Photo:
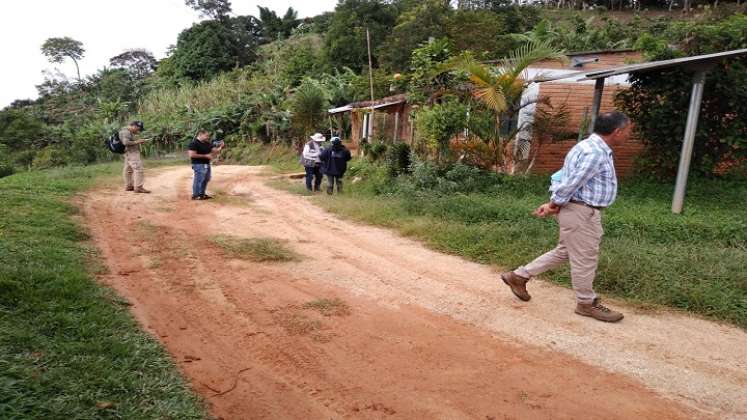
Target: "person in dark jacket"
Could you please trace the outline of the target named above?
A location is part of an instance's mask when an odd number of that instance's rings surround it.
[[[333,194],[335,183],[337,186],[337,193],[342,193],[342,180],[347,168],[347,163],[352,157],[350,152],[342,143],[339,137],[333,137],[331,141],[331,147],[323,150],[320,155],[320,159],[322,163],[322,172],[326,175],[328,180],[327,193]]]

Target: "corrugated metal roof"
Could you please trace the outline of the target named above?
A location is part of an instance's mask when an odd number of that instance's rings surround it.
[[[703,55],[665,60],[636,64],[628,65],[606,70],[600,70],[588,72],[585,79],[597,79],[616,75],[620,74],[642,72],[658,70],[685,65],[690,65],[692,66],[713,63],[720,60],[740,56],[747,56],[747,49],[735,50]]]
[[[404,103],[406,102],[406,95],[400,94],[372,101],[366,101],[356,102],[337,108],[329,109],[327,113],[333,114],[351,111],[355,109],[376,109],[383,108]]]
[[[740,56],[747,56],[747,49],[741,49],[710,54],[649,62],[627,65],[600,70],[582,71],[560,75],[539,76],[531,81],[539,83],[569,78],[582,78],[579,80],[593,80],[617,75],[660,70],[678,66],[694,66],[707,64],[716,62],[720,60]]]

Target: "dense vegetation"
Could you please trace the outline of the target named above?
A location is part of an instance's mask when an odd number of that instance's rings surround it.
[[[211,128],[233,146],[249,142],[292,142],[314,131],[349,131],[348,119],[339,127],[326,116],[325,108],[370,98],[371,80],[376,98],[403,92],[411,103],[422,105],[416,124],[424,129],[414,152],[447,164],[459,157],[464,163],[511,173],[527,169],[511,159],[517,128],[510,123],[521,107],[499,69],[516,68],[527,57],[535,61],[563,51],[638,47],[651,58],[664,58],[747,46],[746,20],[743,6],[692,2],[648,1],[549,2],[543,6],[513,6],[502,0],[459,1],[427,0],[341,0],[334,11],[301,20],[292,8],[282,15],[261,6],[256,16],[234,16],[228,0],[189,0],[185,3],[201,12],[205,19],[180,33],[168,58],[158,61],[145,50],[129,50],[113,56],[109,66],[92,75],[69,78],[48,72],[36,100],[18,100],[0,112],[0,177],[21,169],[48,167],[113,159],[102,146],[102,139],[127,120],[138,117],[146,122],[146,135],[157,140],[145,152],[149,154],[180,149],[199,127]],[[699,135],[695,169],[707,175],[743,159],[745,151],[745,72],[744,59],[714,70],[709,78],[704,119]],[[634,116],[650,146],[649,164],[665,173],[671,173],[672,154],[678,150],[681,108],[689,93],[686,75],[668,74],[637,77],[633,88],[619,103]],[[72,38],[50,38],[40,51],[52,62],[85,60],[85,46]],[[563,109],[550,109],[537,127],[562,127]],[[448,144],[448,136],[466,127],[472,135],[459,145]],[[506,96],[502,101],[474,99],[474,88]],[[371,37],[373,72],[369,76],[366,31]],[[678,7],[697,7],[699,11],[685,14],[666,11]],[[497,69],[477,64],[506,58]],[[470,112],[466,121],[454,113]],[[388,139],[368,139],[373,143],[387,143]]]
[[[0,225],[0,419],[50,419],[74,418],[79,419],[204,419],[207,413],[177,371],[171,360],[153,337],[142,331],[129,314],[127,304],[112,291],[99,285],[90,273],[102,270],[97,252],[91,244],[86,243],[88,236],[73,219],[78,209],[68,202],[72,195],[91,186],[97,177],[119,173],[120,166],[111,164],[45,171],[32,171],[0,179],[0,194],[5,215]]]

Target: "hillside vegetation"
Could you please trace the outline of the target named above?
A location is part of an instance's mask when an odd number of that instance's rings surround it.
[[[502,165],[498,149],[511,141],[511,137],[493,138],[492,113],[509,111],[492,110],[458,90],[464,86],[464,69],[453,68],[452,77],[433,76],[443,63],[467,57],[477,61],[502,59],[529,45],[540,44],[557,52],[628,48],[640,49],[651,59],[697,54],[747,46],[745,8],[733,4],[620,2],[585,3],[594,10],[575,10],[577,2],[519,7],[496,1],[341,0],[333,12],[300,20],[292,8],[282,15],[261,7],[257,16],[229,16],[230,1],[191,2],[208,18],[179,33],[171,55],[158,62],[145,50],[132,50],[113,56],[109,67],[79,79],[48,77],[39,87],[38,100],[19,100],[0,112],[0,176],[28,168],[43,168],[113,159],[101,143],[114,129],[135,118],[146,121],[146,136],[157,140],[145,151],[147,155],[182,149],[198,128],[208,128],[233,145],[252,142],[291,144],[315,131],[349,132],[348,119],[340,126],[326,116],[326,108],[370,98],[366,28],[372,37],[373,91],[376,98],[404,92],[411,103],[421,105],[423,125],[442,126],[441,132],[419,135],[418,141],[435,146],[416,148],[422,159],[454,160],[434,145],[452,129],[435,123],[436,114],[449,115],[469,109],[475,117],[470,122],[452,121],[477,133],[470,148],[494,155],[491,165]],[[710,175],[721,159],[738,160],[745,155],[745,90],[745,63],[743,59],[715,69],[709,78],[704,115],[695,160],[695,170]],[[671,175],[671,150],[677,150],[682,125],[679,116],[689,93],[685,75],[675,73],[636,79],[634,92],[619,103],[635,117],[652,149],[650,167]],[[56,59],[85,60],[83,44],[68,38],[54,38],[45,54]],[[651,101],[659,101],[657,114],[640,113],[638,109],[653,109]],[[448,103],[455,90],[461,108]],[[653,121],[672,121],[668,127],[656,127]],[[682,14],[679,8],[698,10]],[[386,144],[387,138],[369,140]],[[484,155],[471,160],[486,160]]]

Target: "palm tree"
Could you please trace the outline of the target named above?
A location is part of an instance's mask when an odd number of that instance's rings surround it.
[[[495,66],[477,61],[471,54],[465,53],[448,61],[436,71],[436,75],[448,71],[460,71],[465,73],[471,83],[471,95],[474,100],[494,113],[495,117],[495,135],[492,140],[495,160],[496,170],[502,169],[513,174],[515,152],[510,154],[511,146],[516,136],[524,127],[512,127],[512,122],[520,110],[533,102],[521,102],[522,95],[527,85],[532,82],[528,77],[528,69],[532,64],[546,60],[555,60],[562,61],[566,59],[563,51],[553,47],[548,40],[532,40],[512,52]],[[504,121],[507,127],[502,127]]]

